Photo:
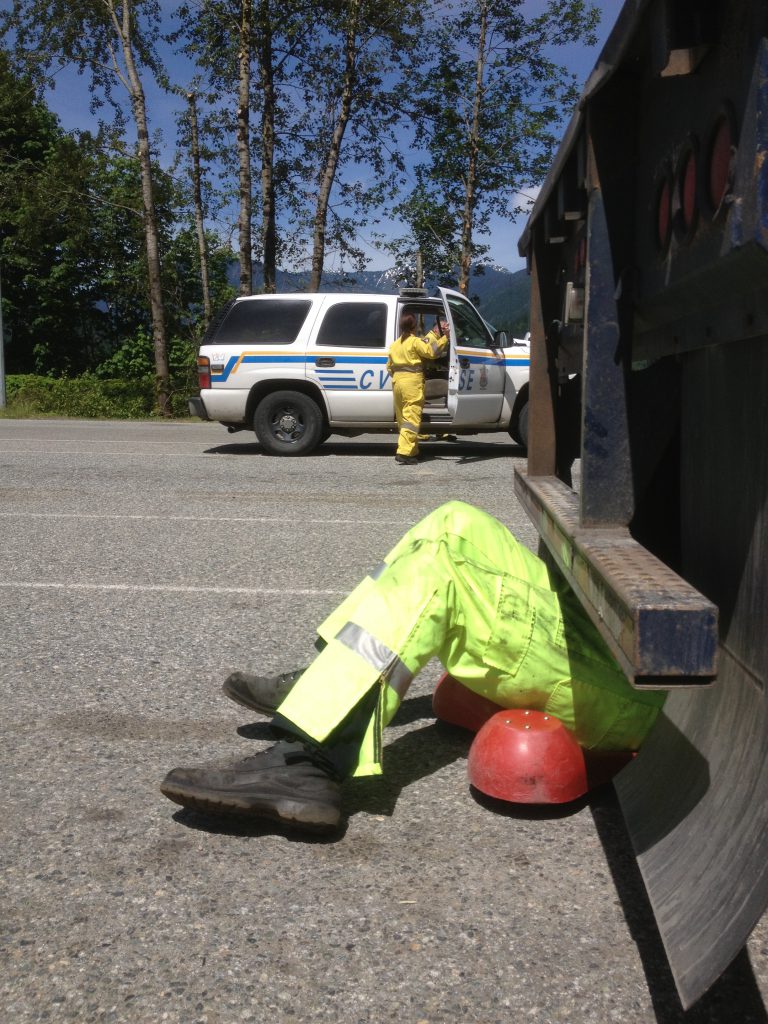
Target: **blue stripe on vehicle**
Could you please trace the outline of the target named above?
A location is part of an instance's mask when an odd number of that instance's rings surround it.
[[[387,355],[375,356],[359,356],[319,355],[315,353],[308,353],[296,355],[277,353],[260,355],[231,356],[221,374],[211,374],[211,382],[222,383],[228,380],[235,366],[247,363],[254,364],[287,364],[292,365],[303,364],[305,369],[315,369],[315,359],[320,358],[334,358],[336,363],[362,365],[384,365],[387,361]]]
[[[293,355],[279,353],[281,354],[247,355],[240,357],[231,357],[228,361],[226,367],[221,375],[211,375],[211,380],[217,382],[223,382],[227,380],[235,367],[246,363],[285,364],[294,365],[306,363],[306,355]]]
[[[353,356],[355,355],[346,356],[335,354],[337,355],[329,355],[329,358],[334,358],[337,363],[365,363],[382,364],[386,363],[388,357],[386,354],[379,356]],[[317,354],[307,357],[308,361],[324,357]]]

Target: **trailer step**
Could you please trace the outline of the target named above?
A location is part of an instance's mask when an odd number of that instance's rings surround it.
[[[631,537],[626,527],[581,527],[578,495],[556,477],[531,477],[516,469],[515,491],[530,515],[557,566],[569,582],[632,684],[638,688],[671,688],[712,683],[717,671],[718,608]]]

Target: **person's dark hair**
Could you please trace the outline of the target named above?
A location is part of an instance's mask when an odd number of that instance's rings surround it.
[[[400,314],[399,325],[400,336],[411,333],[414,331],[416,324],[416,318],[411,312],[404,312]]]

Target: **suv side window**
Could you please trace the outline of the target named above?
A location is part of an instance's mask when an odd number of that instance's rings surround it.
[[[260,300],[235,301],[216,333],[215,340],[216,345],[288,345],[294,342],[306,319],[312,304],[310,300]]]
[[[453,296],[448,296],[448,301],[457,335],[459,344],[466,347],[487,348],[493,347],[493,340],[488,330],[479,316],[467,302]]]
[[[320,346],[381,348],[385,347],[386,331],[387,307],[386,303],[364,302],[340,302],[332,305],[326,313],[318,334],[316,344]]]

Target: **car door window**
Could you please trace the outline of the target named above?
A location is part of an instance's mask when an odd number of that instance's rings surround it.
[[[493,348],[493,340],[483,321],[470,304],[457,297],[449,295],[448,300],[457,337],[457,343],[461,346],[480,348]]]
[[[316,346],[384,348],[386,337],[387,305],[383,303],[349,302],[340,302],[332,305],[326,313],[317,336]]]

